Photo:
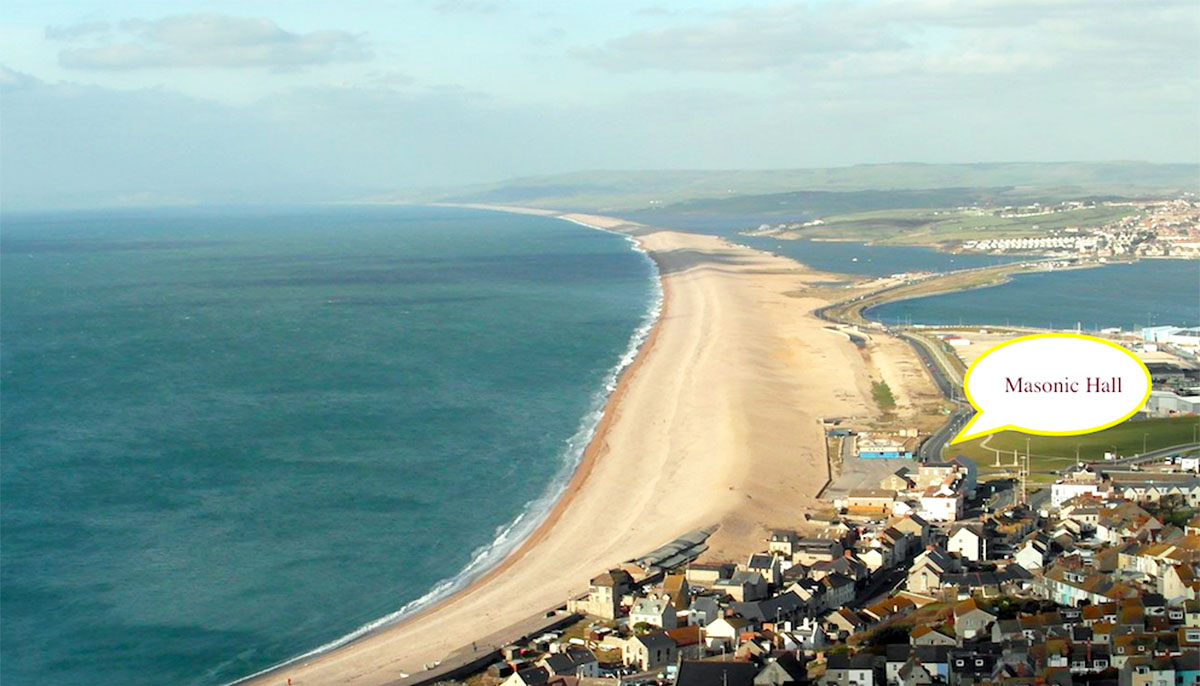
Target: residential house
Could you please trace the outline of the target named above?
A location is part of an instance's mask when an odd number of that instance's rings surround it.
[[[935,683],[934,677],[922,664],[916,657],[911,657],[897,670],[894,683],[898,686],[930,686]]]
[[[754,679],[758,672],[758,668],[753,664],[748,662],[684,661],[679,666],[679,670],[674,686],[754,686]]]
[[[1086,467],[1068,474],[1051,485],[1051,492],[1050,505],[1054,508],[1058,508],[1077,497],[1084,495],[1098,496],[1105,485],[1103,477],[1091,469]]]
[[[944,482],[948,477],[955,478],[960,481],[963,492],[970,497],[974,497],[977,488],[978,478],[978,468],[974,461],[962,455],[958,455],[951,459],[943,462],[927,462],[918,467],[917,480],[917,486],[923,488],[933,483]]]
[[[962,517],[964,506],[964,494],[949,483],[936,486],[932,486],[923,491],[919,499],[919,505],[918,514],[928,521],[935,522],[941,522],[956,521]]]
[[[823,620],[828,633],[838,636],[849,636],[864,630],[868,627],[868,622],[856,612],[848,608],[841,608],[826,615]]]
[[[944,683],[949,673],[949,657],[951,648],[947,646],[911,646],[907,644],[890,644],[885,647],[885,656],[884,675],[888,684],[896,684],[900,682],[901,672],[906,671],[910,678],[926,683]],[[904,669],[911,662],[918,663],[931,680],[926,682],[920,673]]]
[[[538,664],[547,670],[551,676],[589,677],[594,678],[599,676],[599,663],[592,651],[582,646],[570,645],[564,651],[547,655]]]
[[[821,579],[820,584],[825,588],[824,601],[827,607],[834,608],[840,607],[852,601],[855,596],[856,585],[854,580],[842,574],[834,573]]]
[[[998,663],[1001,656],[998,652],[989,652],[974,648],[954,649],[950,650],[949,675],[949,683],[955,685],[964,684],[974,684],[979,682],[990,681],[992,676],[996,674]]]
[[[1200,686],[1200,652],[1191,652],[1183,655],[1154,657],[1147,656],[1130,658],[1120,667],[1119,686]]]
[[[703,640],[703,629],[699,626],[683,626],[665,632],[676,644],[679,659],[687,660],[702,659],[707,653]]]
[[[835,538],[806,538],[797,540],[794,545],[793,562],[798,565],[811,566],[818,562],[825,561],[831,561],[842,556],[844,551],[841,541]]]
[[[637,598],[630,609],[629,618],[630,626],[637,627],[644,624],[664,629],[674,629],[678,625],[676,609],[668,598],[650,597]]]
[[[929,523],[918,515],[914,514],[910,514],[902,517],[894,518],[888,522],[888,526],[910,536],[911,540],[919,547],[928,544],[930,540],[931,528]]]
[[[685,578],[691,584],[709,588],[719,580],[729,578],[735,572],[735,566],[731,564],[712,564],[694,563],[689,565],[685,571]]]
[[[798,686],[807,683],[807,670],[804,662],[789,651],[769,660],[753,679],[753,685],[758,686]]]
[[[896,500],[896,492],[880,489],[857,489],[850,491],[844,499],[843,506],[849,515],[870,516],[886,516],[891,514]]]
[[[867,579],[870,574],[869,568],[860,560],[852,556],[848,552],[842,556],[831,561],[818,562],[807,568],[809,578],[818,581],[832,573],[838,573],[851,578],[858,582]]]
[[[735,614],[746,619],[759,626],[769,624],[778,627],[784,623],[795,621],[806,607],[804,601],[794,593],[787,592],[768,599],[749,602],[736,602],[732,604],[731,608]]]
[[[900,492],[911,490],[915,485],[915,481],[912,479],[910,469],[902,467],[881,480],[879,485],[880,489],[889,491]]]
[[[917,626],[909,634],[911,645],[935,645],[952,646],[957,645],[957,641],[955,637],[946,634],[939,630],[926,626]]]
[[[884,599],[868,606],[862,610],[861,615],[875,622],[879,622],[896,617],[904,617],[916,610],[915,602],[901,596]]]
[[[768,542],[768,552],[772,554],[779,554],[791,560],[795,552],[795,544],[800,538],[794,531],[788,531],[778,530],[772,532]]]
[[[691,591],[690,586],[684,574],[675,573],[666,575],[662,583],[663,593],[667,595],[670,600],[672,605],[678,610],[687,610],[689,606],[691,598]]]
[[[621,608],[621,598],[631,590],[633,580],[629,573],[619,569],[613,569],[590,580],[588,594],[583,600],[575,601],[572,610],[606,619],[615,619],[618,615]]]
[[[548,686],[552,679],[551,675],[544,667],[532,665],[518,669],[502,682],[500,686]]]
[[[641,671],[649,671],[677,662],[677,646],[664,630],[635,636],[625,642],[622,653],[622,659],[625,664],[634,666]]]
[[[979,562],[986,559],[986,554],[987,543],[983,529],[979,524],[958,524],[951,528],[947,546],[948,553],[956,554],[965,559],[975,562]]]
[[[794,594],[801,599],[809,613],[817,613],[829,608],[824,598],[825,588],[818,580],[810,579],[802,579],[786,587],[785,592]]]
[[[712,590],[729,595],[735,601],[742,602],[758,600],[767,596],[768,586],[766,581],[760,573],[737,570],[728,578],[719,579],[711,585]]]
[[[747,571],[759,573],[767,582],[769,586],[776,587],[781,582],[782,570],[780,557],[775,555],[758,553],[750,556],[745,566]]]
[[[990,626],[996,619],[996,615],[984,609],[976,599],[972,598],[958,603],[954,606],[954,625],[956,636],[960,642],[974,638],[978,636],[987,634]]]
[[[906,582],[908,590],[915,593],[930,594],[937,592],[942,585],[941,581],[942,577],[959,569],[959,563],[941,548],[928,548],[916,557],[909,569]]]
[[[869,573],[873,573],[890,568],[894,564],[892,552],[890,548],[886,549],[882,547],[870,547],[864,546],[855,550],[855,555],[867,569]]]
[[[704,636],[706,647],[710,650],[722,650],[728,652],[734,652],[739,645],[742,632],[752,628],[752,624],[749,620],[739,617],[721,617],[709,623],[705,628]]]
[[[819,621],[815,618],[803,617],[787,634],[796,643],[793,649],[803,651],[807,653],[813,653],[823,650],[826,644],[826,634]]]
[[[1036,536],[1025,541],[1017,548],[1012,557],[1015,563],[1028,570],[1039,570],[1047,563],[1048,545]]]
[[[709,596],[699,596],[693,599],[687,611],[687,624],[694,626],[706,626],[717,618],[721,616],[721,608],[718,599],[714,596]]]
[[[825,675],[816,682],[820,686],[884,686],[884,676],[881,662],[883,658],[867,653],[859,653],[852,656],[843,653],[828,656]]]

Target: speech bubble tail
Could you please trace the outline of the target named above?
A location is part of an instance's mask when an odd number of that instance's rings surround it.
[[[981,412],[977,412],[974,416],[960,431],[950,442],[949,445],[953,445],[996,432],[1007,427],[1003,424],[997,424],[991,421],[993,414],[986,415],[987,419],[985,419],[985,413]]]

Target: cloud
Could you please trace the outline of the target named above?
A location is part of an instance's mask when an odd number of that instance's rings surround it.
[[[501,4],[497,2],[478,0],[439,0],[433,4],[434,10],[442,14],[461,14],[465,13],[478,14],[488,14],[496,12],[501,9]]]
[[[65,41],[75,40],[87,36],[106,33],[112,28],[107,21],[98,21],[81,22],[69,25],[57,26],[47,26],[45,30],[45,37],[50,40]]]
[[[632,33],[612,40],[601,46],[575,50],[576,56],[598,67],[620,72],[647,70],[722,72],[756,71],[796,63],[811,55],[830,55],[904,49],[908,44],[898,30],[890,26],[866,26],[855,16],[862,11],[856,6],[837,6],[780,5],[766,8],[747,8],[710,15],[703,21]]]
[[[4,93],[37,87],[41,82],[33,76],[10,68],[0,63],[0,93]]]
[[[779,72],[808,79],[883,78],[904,72],[937,75],[1039,74],[1054,69],[1102,73],[1122,63],[1136,65],[1146,74],[1192,72],[1198,54],[1194,38],[1200,25],[1200,5],[1182,0],[1148,4],[1106,0],[1060,0],[1052,3],[1021,0],[882,0],[863,3],[791,3],[714,12],[669,27],[636,31],[593,46],[578,48],[571,54],[590,65],[616,73],[647,71],[711,73]]]
[[[66,68],[85,70],[130,70],[171,67],[243,68],[264,67],[279,69],[294,69],[330,63],[368,60],[373,55],[360,35],[337,30],[296,33],[285,30],[269,19],[227,16],[212,13],[172,16],[152,21],[134,20],[123,22],[120,27],[123,40],[63,49],[59,55],[59,63]],[[56,35],[67,37],[71,32],[56,31]]]

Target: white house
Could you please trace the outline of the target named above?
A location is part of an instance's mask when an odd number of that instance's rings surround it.
[[[741,633],[750,628],[750,622],[744,618],[736,617],[723,617],[715,620],[706,627],[704,633],[705,644],[711,650],[724,649],[730,653],[737,649]]]
[[[958,525],[953,528],[948,540],[947,549],[950,553],[956,553],[962,558],[977,562],[986,559],[986,539],[982,530],[978,525]]]
[[[802,650],[810,653],[820,651],[825,647],[825,633],[817,619],[806,617],[789,632],[785,632],[785,639],[795,643],[795,648],[784,648]]]
[[[1051,487],[1051,506],[1055,508],[1061,507],[1063,503],[1081,495],[1097,495],[1103,485],[1102,478],[1094,472],[1085,468],[1056,481]]]
[[[633,604],[630,610],[629,617],[630,626],[636,627],[640,624],[646,624],[665,629],[673,629],[678,626],[676,610],[669,599],[652,597],[638,598]]]
[[[927,521],[955,521],[962,517],[964,499],[963,494],[950,486],[943,485],[928,488],[921,494],[919,515]]]
[[[1046,544],[1036,539],[1029,539],[1022,544],[1013,554],[1013,558],[1016,563],[1028,570],[1034,570],[1041,569],[1045,564],[1046,560],[1047,548]]]

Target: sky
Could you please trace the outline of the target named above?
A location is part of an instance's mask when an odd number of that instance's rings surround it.
[[[521,176],[596,169],[797,168],[900,162],[1097,161],[1200,162],[1200,4],[1192,0],[863,0],[807,2],[564,2],[501,0],[150,2],[102,0],[7,0],[0,16],[0,202],[8,209],[351,199],[394,190],[464,185]]]

